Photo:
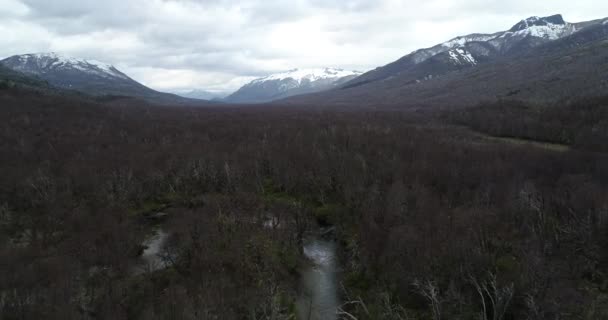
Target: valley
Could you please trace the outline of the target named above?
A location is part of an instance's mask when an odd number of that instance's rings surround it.
[[[343,311],[360,318],[430,317],[425,290],[438,287],[442,314],[478,313],[481,306],[470,279],[516,290],[504,313],[519,318],[536,311],[525,304],[530,298],[545,315],[586,312],[601,318],[604,285],[603,226],[608,172],[606,154],[574,149],[560,152],[491,138],[478,145],[476,135],[448,124],[443,115],[424,117],[396,111],[352,112],[330,111],[319,113],[309,109],[191,108],[165,108],[143,103],[125,108],[119,102],[91,103],[58,96],[25,97],[16,91],[1,91],[2,118],[7,120],[2,131],[2,220],[4,275],[3,287],[17,288],[9,295],[4,292],[3,309],[19,317],[112,317],[139,318],[151,313],[168,317],[206,316],[239,319],[251,314],[289,318],[297,314],[299,278],[327,287],[321,269],[299,270],[306,262],[305,235],[318,229],[317,224],[333,226],[340,271],[333,286]],[[140,248],[152,230],[142,223],[150,213],[161,213],[163,230],[169,235],[161,249],[175,259],[167,269],[150,269],[133,278],[129,270],[138,263],[138,252],[158,252],[156,247]],[[574,282],[576,303],[552,304]],[[31,230],[25,246],[16,245],[20,230]],[[53,273],[51,282],[36,282],[36,276]],[[277,219],[270,230],[265,224],[269,215]],[[85,300],[77,299],[79,290],[88,292]]]
[[[605,19],[571,23],[559,15],[525,18],[505,31],[468,34],[406,55],[393,62],[367,72],[335,68],[300,68],[250,79],[228,96],[212,78],[213,90],[189,87],[191,82],[209,80],[189,70],[170,73],[181,96],[152,89],[108,63],[51,53],[13,55],[0,61],[0,307],[0,319],[99,319],[404,320],[478,319],[483,320],[608,319],[608,26]],[[154,67],[130,68],[155,80],[158,72],[192,58],[189,52],[183,57],[171,56]],[[281,66],[284,61],[264,47],[258,53]],[[204,38],[219,52],[232,45]],[[171,37],[171,53],[188,34]],[[170,2],[167,12],[175,14],[183,3]],[[215,72],[220,63],[211,56],[213,67],[197,62]],[[233,11],[227,22],[244,23]],[[239,58],[257,53],[239,48]],[[88,15],[75,23],[87,23]],[[130,41],[134,47],[146,41]]]

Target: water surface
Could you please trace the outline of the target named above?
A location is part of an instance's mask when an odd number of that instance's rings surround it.
[[[168,238],[169,234],[161,229],[159,229],[155,234],[146,240],[143,244],[145,248],[140,258],[140,262],[135,273],[150,272],[162,269],[168,267],[167,263],[162,257],[162,255],[165,243]]]
[[[298,314],[298,318],[302,320],[333,320],[337,319],[336,311],[338,306],[337,287],[336,273],[337,275],[336,246],[334,242],[313,238],[305,242],[304,247],[304,254],[310,261],[309,265],[303,266],[301,278],[301,292],[297,304]]]

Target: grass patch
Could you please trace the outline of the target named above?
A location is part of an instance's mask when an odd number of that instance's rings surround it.
[[[323,225],[333,225],[340,221],[341,218],[346,209],[345,207],[339,204],[323,204],[325,205],[318,206],[313,209],[313,213],[315,218],[317,222]]]
[[[483,135],[486,140],[501,142],[516,145],[524,145],[531,146],[547,150],[558,152],[565,152],[571,150],[570,146],[563,144],[544,142],[525,139],[521,138],[507,137],[499,137]]]
[[[150,214],[159,212],[168,208],[175,204],[179,203],[183,203],[185,201],[185,197],[177,193],[168,193],[155,198],[144,201],[134,206],[128,210],[129,215],[133,216]]]

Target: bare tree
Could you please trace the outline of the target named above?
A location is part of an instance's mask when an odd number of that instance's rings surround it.
[[[510,304],[514,291],[514,286],[512,283],[503,288],[499,288],[497,282],[496,275],[490,272],[487,279],[480,282],[472,276],[470,276],[470,280],[479,294],[482,305],[482,320],[502,320]],[[488,319],[488,315],[491,310],[492,317]]]
[[[430,306],[432,310],[434,320],[441,320],[441,302],[439,290],[435,283],[429,280],[421,281],[417,279],[413,283],[414,287],[416,287],[419,293],[426,298],[429,302]]]

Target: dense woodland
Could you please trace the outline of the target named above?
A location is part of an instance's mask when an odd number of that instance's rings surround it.
[[[502,101],[494,103],[484,104],[471,108],[447,114],[445,118],[493,136],[509,137],[562,144],[586,150],[604,152],[608,151],[608,98],[600,97],[561,103],[557,103],[546,105],[536,105],[514,101]]]
[[[464,112],[422,116],[399,111],[337,111],[308,108],[255,107],[165,108],[122,99],[100,102],[13,89],[0,90],[0,301],[0,319],[293,319],[302,234],[319,224],[334,225],[341,252],[343,309],[356,319],[608,319],[608,157],[605,153],[606,99],[538,110],[501,105],[483,106]],[[164,252],[170,268],[134,274],[132,269],[142,249],[142,240],[160,225],[172,233]],[[490,134],[571,144],[567,152],[487,138],[469,128]],[[281,226],[264,227],[267,215],[278,217]],[[491,116],[489,109],[501,110],[500,116]],[[157,220],[158,211],[168,214]]]

